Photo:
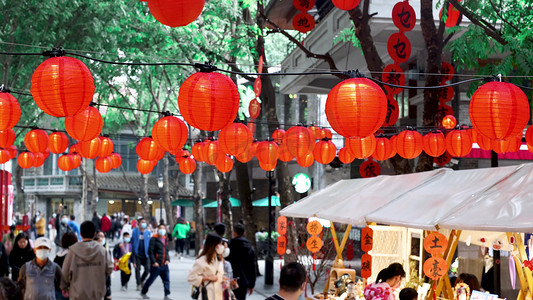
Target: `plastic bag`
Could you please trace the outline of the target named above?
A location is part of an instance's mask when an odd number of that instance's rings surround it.
[[[131,254],[131,252],[129,252],[125,254],[119,259],[119,269],[128,275],[131,274],[131,270],[129,266],[129,261]]]

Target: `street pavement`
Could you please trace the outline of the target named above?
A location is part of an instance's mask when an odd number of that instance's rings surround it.
[[[185,256],[181,260],[174,256],[174,252],[171,250],[171,261],[169,265],[170,273],[170,288],[171,292],[170,297],[175,300],[190,299],[191,286],[186,279],[190,269],[191,269],[195,258],[192,256]],[[141,299],[139,291],[136,291],[136,284],[134,271],[131,277],[126,291],[121,291],[120,276],[120,272],[112,272],[112,299],[121,300]],[[264,281],[264,276],[257,277],[256,287],[253,294],[247,297],[247,300],[263,300],[268,297],[277,292],[279,288],[278,284],[280,268],[280,261],[275,261],[274,266],[274,285],[270,286],[265,286]],[[162,281],[159,277],[151,286],[147,294],[152,299],[164,299],[164,293]],[[261,274],[264,274],[264,260],[259,260],[259,266]]]

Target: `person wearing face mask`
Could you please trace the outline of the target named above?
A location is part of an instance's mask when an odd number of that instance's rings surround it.
[[[13,249],[10,253],[9,258],[9,263],[11,270],[12,280],[16,281],[18,280],[20,268],[27,262],[35,258],[35,254],[33,250],[29,241],[29,235],[25,232],[21,232],[16,237]]]
[[[164,293],[165,295],[164,300],[171,300],[168,295],[170,294],[169,269],[168,265],[170,261],[168,249],[168,243],[166,227],[164,224],[159,224],[157,233],[150,240],[148,250],[148,254],[151,266],[150,269],[150,276],[144,284],[140,294],[143,299],[148,299],[150,298],[146,295],[151,284],[155,281],[157,277],[161,277],[164,287]]]
[[[378,274],[375,282],[371,284],[367,285],[364,291],[364,296],[366,300],[378,299],[383,300],[395,300],[394,290],[400,287],[402,280],[405,278],[406,274],[401,264],[397,263],[392,263],[386,268],[380,271]]]
[[[44,217],[42,216],[40,211],[37,211],[36,214],[36,220],[35,225],[37,237],[44,237],[44,236],[46,232],[46,222]]]
[[[150,266],[150,262],[148,252],[149,244],[151,237],[151,232],[147,229],[148,225],[145,219],[141,218],[139,221],[139,226],[133,230],[131,240],[133,248],[133,254],[132,252],[133,259],[133,263],[135,270],[135,274],[137,287],[137,291],[140,291],[144,282],[149,274]],[[144,270],[141,276],[141,268],[145,269]]]
[[[18,282],[22,289],[24,296],[23,300],[55,300],[56,290],[59,286],[61,279],[61,268],[49,259],[51,248],[51,242],[48,238],[40,237],[35,240],[35,259],[28,262],[23,265],[20,271]]]
[[[56,220],[56,229],[57,233],[54,240],[55,244],[59,247],[61,247],[61,241],[64,234],[69,231],[72,232],[72,230],[68,225],[69,218],[68,215],[64,214],[60,216],[62,217],[57,217]]]
[[[130,256],[132,252],[132,248],[131,239],[129,233],[124,233],[123,242],[116,244],[113,250],[113,256],[116,261],[120,260],[123,256],[128,254],[128,252]],[[127,287],[127,283],[128,283],[131,276],[131,266],[130,262],[132,257],[128,258],[128,268],[130,269],[130,273],[128,275],[124,270],[120,269],[121,287],[121,291],[126,291]]]

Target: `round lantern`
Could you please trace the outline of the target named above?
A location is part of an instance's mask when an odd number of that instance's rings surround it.
[[[381,174],[381,168],[379,164],[375,161],[373,159],[369,158],[368,160],[364,161],[361,165],[359,169],[361,177],[364,178],[375,177]]]
[[[0,147],[2,148],[6,148],[10,146],[15,142],[16,136],[14,130],[10,129],[5,129],[7,130],[0,130]]]
[[[11,159],[11,155],[7,149],[0,149],[0,164],[3,164],[7,162]]]
[[[260,142],[256,141],[254,141],[251,146],[250,149],[251,154],[254,156],[256,156],[257,151],[257,147],[258,147]]]
[[[45,159],[47,159],[48,158],[50,154],[50,150],[48,149],[47,149],[43,152],[40,153],[43,154],[44,158]]]
[[[206,147],[206,157],[205,162],[208,164],[212,165],[216,165],[217,160],[218,156],[223,154],[224,153],[220,153],[218,141],[211,141]]]
[[[416,14],[413,8],[408,1],[402,1],[397,3],[393,8],[392,15],[393,23],[399,30],[403,32],[410,31],[414,28],[416,21]]]
[[[288,162],[293,160],[295,157],[295,156],[291,154],[286,145],[282,143],[282,144],[279,145],[278,152],[278,159],[284,162]]]
[[[300,165],[302,167],[310,167],[314,162],[314,157],[313,153],[309,153],[308,155],[302,156],[296,158],[298,165]]]
[[[273,141],[263,141],[258,144],[256,151],[256,156],[260,163],[262,163],[266,165],[275,165],[279,156],[278,151],[279,146]]]
[[[338,8],[342,10],[346,10],[347,11],[351,10],[355,8],[359,5],[360,1],[361,0],[333,0],[333,4]]]
[[[205,0],[194,1],[178,0],[147,0],[147,2],[150,12],[156,20],[165,25],[172,27],[186,26],[196,20],[203,10],[205,4]]]
[[[24,152],[18,155],[17,161],[20,167],[26,169],[33,167],[34,159],[34,154],[30,152]]]
[[[462,157],[467,155],[471,151],[472,147],[472,140],[471,136],[468,131],[464,130],[453,130],[447,134],[446,139],[446,148],[449,154],[454,157]]]
[[[225,153],[230,155],[237,156],[243,153],[250,146],[253,141],[253,137],[251,132],[247,126],[241,123],[233,123],[223,128],[219,133],[219,146],[221,151]]]
[[[355,158],[346,147],[344,147],[340,149],[338,155],[340,161],[344,164],[348,164],[352,163]]]
[[[69,149],[69,153],[79,153],[79,146],[78,144],[74,144],[72,145],[71,145]]]
[[[376,84],[370,80],[365,78],[354,78],[345,80],[338,84],[329,92],[326,103],[325,112],[328,120],[334,130],[341,135],[345,137],[365,137],[371,135],[382,126],[387,114],[387,99],[382,89]]]
[[[148,174],[152,172],[154,167],[154,166],[153,162],[149,160],[139,159],[137,163],[137,170],[142,174]]]
[[[520,136],[518,136],[514,138],[511,138],[507,140],[509,144],[507,150],[507,152],[515,152],[519,151],[522,143],[522,137]]]
[[[217,157],[216,166],[217,170],[223,173],[226,173],[231,171],[233,167],[233,160],[230,156],[226,155],[219,155],[218,159]]]
[[[275,168],[277,164],[277,161],[271,164],[269,163],[264,163],[260,161],[259,160],[259,165],[262,170],[267,171],[273,171]]]
[[[69,143],[69,142],[68,138],[66,134],[62,132],[54,132],[49,135],[49,145],[50,152],[57,154],[63,153],[68,147]]]
[[[300,12],[302,13],[297,14],[293,17],[292,24],[294,29],[300,32],[305,33],[311,31],[315,26],[315,22],[314,17],[309,14],[305,12]]]
[[[95,138],[89,141],[80,141],[78,144],[78,153],[83,157],[89,159],[93,159],[97,157],[100,153],[100,148],[101,144],[100,140],[101,139]]]
[[[373,158],[380,161],[386,160],[390,158],[392,158],[391,157],[393,153],[393,147],[391,142],[389,139],[382,137],[375,139],[375,149],[372,155]]]
[[[81,112],[73,116],[69,116],[65,118],[65,128],[68,134],[73,138],[79,141],[86,141],[91,140],[99,136],[103,126],[103,120],[101,115],[99,111],[94,107],[90,106]]]
[[[446,115],[442,120],[442,126],[447,129],[452,129],[456,127],[457,123],[457,121],[455,117],[451,115]]]
[[[44,154],[42,153],[34,153],[34,156],[33,167],[41,167],[44,163],[46,158]]]
[[[315,139],[311,132],[308,128],[301,126],[295,126],[288,129],[285,134],[283,138],[283,144],[285,144],[292,155],[296,157],[304,156],[311,153],[313,151],[315,143]]]
[[[184,159],[183,160],[179,165],[180,171],[185,174],[190,174],[194,172],[196,168],[196,162],[193,158],[189,157]]]
[[[12,159],[16,157],[17,157],[18,152],[16,146],[12,145],[8,147],[7,148],[8,152],[9,151],[11,158]]]
[[[176,162],[179,164],[182,160],[191,156],[191,153],[187,150],[179,150],[175,155]]]
[[[420,155],[423,149],[423,140],[422,136],[418,132],[410,130],[406,130],[401,132],[397,135],[396,144],[396,150],[398,154],[402,157],[407,159],[411,159],[415,158]]]
[[[186,124],[180,119],[176,117],[172,116],[166,116],[155,123],[152,129],[152,137],[159,147],[169,152],[176,151],[182,148],[185,144],[187,140],[188,136],[188,129]]]
[[[500,139],[504,140],[516,136],[522,132],[528,121],[530,116],[530,109],[528,99],[522,90],[516,86],[510,83],[500,82],[488,82],[476,90],[471,99],[469,109],[469,113],[473,126],[477,129],[480,134],[492,139]]]
[[[10,93],[0,92],[0,130],[6,130],[10,129],[15,126],[18,122],[21,115],[21,111],[20,106],[16,98],[14,98]]]
[[[201,130],[212,131],[220,130],[234,121],[238,111],[240,98],[236,85],[229,77],[219,73],[214,72],[208,73],[202,72],[198,72],[187,78],[180,87],[178,99],[178,104],[180,112],[187,123],[192,126]]]
[[[95,167],[98,172],[103,173],[108,173],[112,168],[113,164],[110,158],[108,157],[99,157],[95,162]]]
[[[204,148],[207,144],[206,142],[202,141],[194,144],[191,149],[191,153],[195,160],[201,162],[205,161]]]
[[[318,162],[322,164],[329,164],[335,158],[336,154],[336,147],[334,143],[328,140],[323,140],[316,143],[313,152],[314,159]]]
[[[330,130],[326,128],[322,128],[320,131],[320,136],[323,138],[321,139],[326,138],[330,139],[332,138],[332,134],[331,130]]]
[[[500,154],[501,153],[509,152],[510,142],[511,139],[507,139],[509,140],[490,140],[491,151],[492,150],[495,152]]]
[[[109,156],[109,157],[111,160],[112,164],[112,168],[115,169],[120,167],[122,163],[122,158],[120,154],[116,153],[111,153]]]
[[[80,60],[70,57],[53,57],[46,60],[38,66],[32,76],[31,83],[31,93],[37,105],[47,114],[56,117],[62,117],[73,116],[81,112],[88,107],[92,100],[95,88],[93,78],[88,68]]]
[[[75,164],[72,155],[61,155],[58,159],[57,164],[60,169],[66,172],[69,171],[73,169]]]
[[[281,144],[283,140],[284,134],[285,136],[286,131],[282,129],[276,129],[272,134],[272,138],[276,143]],[[308,128],[311,129],[311,128],[312,127]]]
[[[527,145],[533,146],[533,126],[529,126],[527,130],[526,131],[525,138]]]
[[[108,137],[98,137],[100,140],[101,144],[100,148],[100,152],[98,156],[102,157],[106,157],[110,155],[113,153],[114,147],[113,141]],[[107,173],[105,172],[100,172],[103,173]]]
[[[39,129],[35,129],[30,131],[25,135],[24,141],[26,148],[31,152],[37,153],[40,152],[44,152],[48,147],[49,140],[48,138],[48,134],[43,130]]]
[[[322,139],[326,137],[324,136],[322,136],[321,128],[313,125],[313,126],[308,127],[308,128],[311,132],[315,138],[316,139]]]
[[[73,169],[74,169],[78,168],[81,164],[82,160],[82,156],[81,155],[77,153],[72,153],[74,154],[67,154],[71,157],[72,157],[74,164],[72,168]]]
[[[442,155],[446,150],[446,141],[445,137],[443,133],[439,131],[440,132],[431,132],[424,136],[423,137],[423,149],[429,156],[434,157],[438,157]]]
[[[246,163],[252,160],[254,156],[252,153],[252,147],[250,146],[240,155],[235,157],[238,161],[242,163]]]
[[[364,138],[357,138],[355,137],[346,139],[345,142],[346,147],[355,158],[361,159],[369,157],[374,153],[376,146],[376,139],[374,135],[370,135]]]
[[[142,159],[147,160],[158,160],[159,156],[160,158],[162,152],[164,156],[164,150],[160,148],[157,144],[153,139],[149,137],[146,137],[140,140],[136,147],[136,152],[138,156]]]

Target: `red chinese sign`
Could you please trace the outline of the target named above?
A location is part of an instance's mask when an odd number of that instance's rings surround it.
[[[315,4],[315,0],[293,0],[293,4],[296,9],[302,11],[302,12],[306,12],[313,8],[313,7]]]
[[[392,15],[393,22],[396,27],[402,32],[411,31],[414,27],[416,23],[416,15],[414,10],[412,6],[406,1],[397,3],[393,8]]]
[[[447,87],[440,88],[438,91],[439,93],[439,102],[442,104],[444,104],[452,99],[455,93],[453,88],[449,86]]]
[[[399,107],[397,102],[394,98],[392,94],[387,94],[387,98],[388,102],[387,107],[387,114],[383,126],[393,126],[397,121],[399,117]]]
[[[319,235],[322,231],[322,226],[319,221],[315,221],[312,221],[307,224],[307,232],[311,235]]]
[[[253,86],[254,92],[256,97],[260,97],[261,92],[262,88],[262,82],[260,76],[256,78],[254,82],[254,88]]]
[[[448,267],[445,260],[443,258],[439,257],[432,257],[428,259],[424,262],[423,268],[424,274],[430,278],[434,280],[437,280],[442,277],[446,275],[448,271]]]
[[[444,104],[439,104],[438,109],[438,115],[437,119],[442,119],[447,115],[454,115],[454,112],[452,107],[448,105]]]
[[[315,26],[315,22],[314,18],[310,15],[304,12],[300,13],[295,16],[294,17],[292,22],[294,29],[304,33],[311,31],[314,27]]]
[[[445,152],[445,153],[438,157],[436,157],[433,159],[434,163],[438,164],[441,167],[445,166],[447,164],[451,162],[452,156],[447,152]]]
[[[278,237],[277,242],[277,253],[280,255],[282,255],[286,253],[287,245],[287,241],[288,241],[286,236],[282,235]]]
[[[373,247],[373,231],[370,227],[366,227],[362,229],[361,234],[361,247],[362,251],[367,252],[369,252]]]
[[[255,119],[259,117],[261,110],[261,106],[257,99],[254,99],[250,101],[249,106],[249,111],[250,117],[251,119]]]
[[[398,64],[389,64],[384,68],[382,76],[382,81],[389,84],[404,86],[405,84],[405,76],[403,71]],[[386,85],[384,86],[387,92],[394,95],[399,94],[402,90],[402,88],[393,87]]]
[[[372,276],[372,256],[366,253],[362,255],[361,260],[361,277],[366,278],[366,279]]]
[[[410,58],[411,54],[411,45],[409,39],[401,32],[399,33],[395,33],[391,35],[388,41],[387,45],[387,49],[390,56],[394,61],[399,63],[406,62]]]
[[[450,64],[446,62],[442,62],[442,75],[443,73],[442,81],[447,81],[452,79],[455,73],[454,67]]]
[[[306,245],[307,248],[310,252],[315,253],[319,251],[322,248],[323,244],[322,240],[318,237],[315,236],[311,237],[307,240]]]
[[[277,230],[280,235],[285,235],[287,232],[287,218],[284,216],[279,216],[277,222]]]
[[[381,174],[381,169],[379,164],[375,161],[370,158],[371,159],[369,159],[362,163],[359,169],[361,177],[364,178],[375,177]]]
[[[438,232],[432,232],[427,236],[425,237],[423,245],[426,252],[427,252],[434,256],[437,256],[444,253],[447,247],[447,238],[442,234]]]

